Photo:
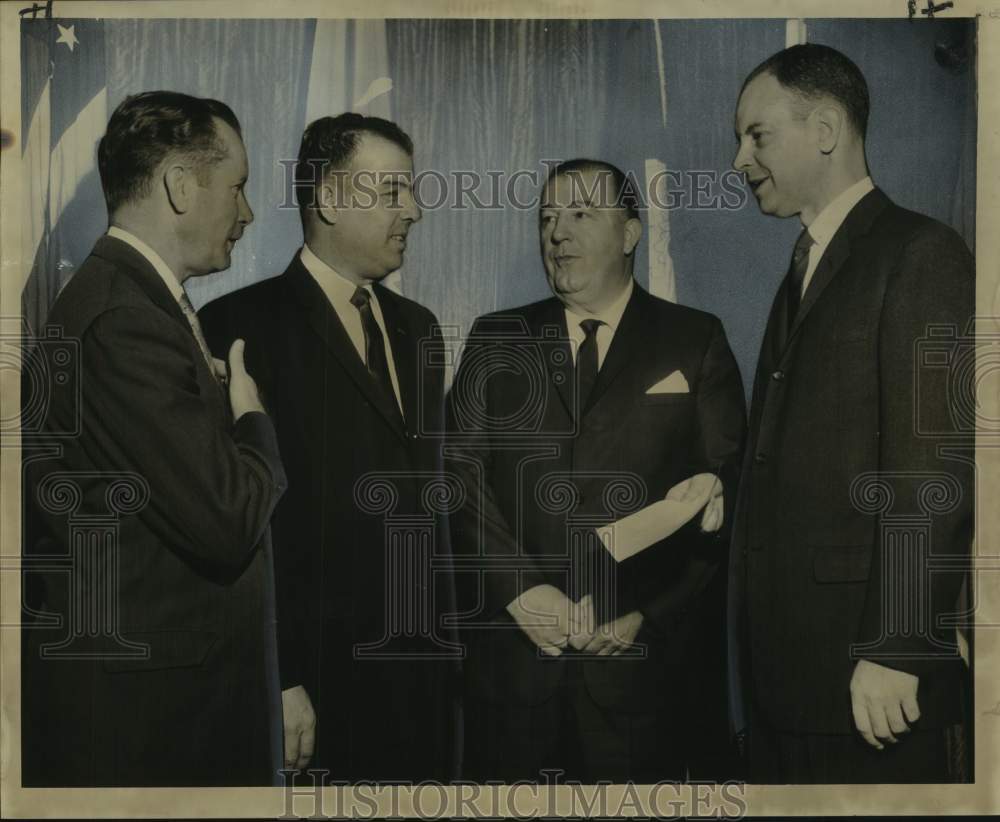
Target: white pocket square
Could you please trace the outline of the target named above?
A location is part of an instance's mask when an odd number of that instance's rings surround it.
[[[680,370],[676,370],[653,385],[646,390],[645,394],[685,394],[690,393],[688,382]]]

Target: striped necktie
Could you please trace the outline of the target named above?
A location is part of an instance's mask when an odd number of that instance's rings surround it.
[[[209,349],[196,313],[186,293],[182,293],[179,303],[188,322],[192,332],[211,372],[218,382],[219,376],[216,371],[213,358]]]

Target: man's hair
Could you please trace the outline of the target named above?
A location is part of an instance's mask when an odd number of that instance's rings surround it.
[[[624,209],[627,219],[639,219],[640,200],[632,182],[621,169],[609,162],[584,158],[576,158],[561,162],[552,167],[547,176],[546,185],[558,176],[568,176],[572,179],[576,178],[582,187],[583,183],[578,179],[581,174],[589,172],[596,172],[598,178],[597,191],[604,193],[609,180],[611,186],[609,202]]]
[[[382,118],[347,112],[334,117],[328,116],[317,119],[308,125],[303,134],[295,170],[294,183],[296,201],[303,215],[316,201],[316,190],[332,171],[344,170],[355,155],[363,135],[368,134],[378,136],[395,144],[411,157],[413,153],[413,141],[397,124]]]
[[[741,92],[754,79],[763,73],[770,73],[783,87],[792,91],[805,100],[814,101],[825,96],[831,97],[843,106],[854,129],[863,140],[866,136],[870,107],[869,90],[864,76],[856,64],[842,53],[828,46],[809,43],[789,47],[771,56],[754,69],[745,80]]]
[[[123,204],[137,201],[149,195],[152,187],[154,173],[165,158],[179,154],[193,167],[201,184],[209,167],[225,158],[227,151],[217,133],[214,118],[219,118],[242,136],[239,120],[228,106],[220,101],[168,91],[150,91],[127,97],[114,111],[98,147],[98,168],[109,214],[113,214]]]

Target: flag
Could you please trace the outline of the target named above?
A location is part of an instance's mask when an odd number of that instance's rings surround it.
[[[95,239],[107,229],[107,215],[103,207],[93,208],[94,202],[103,203],[96,161],[96,146],[106,127],[108,117],[104,23],[98,20],[34,19],[21,22],[22,118],[22,157],[25,209],[22,213],[22,249],[26,259],[33,260],[22,290],[22,309],[29,328],[36,333],[43,327],[49,308],[63,285],[88,255]]]
[[[389,69],[388,45],[384,20],[317,20],[314,34],[306,106],[306,124],[325,116],[334,116],[349,111],[392,120],[391,104],[393,85]],[[398,293],[403,294],[401,269],[385,277],[382,284]]]
[[[649,291],[653,295],[673,302],[677,301],[676,275],[670,249],[670,211],[658,204],[669,202],[666,196],[667,165],[657,157],[645,158],[645,169],[646,197],[649,239],[647,257]],[[658,20],[652,20],[657,63],[661,126],[665,135],[667,128],[667,115],[666,76],[662,40]]]

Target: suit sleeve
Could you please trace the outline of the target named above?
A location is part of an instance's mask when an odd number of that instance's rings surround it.
[[[152,530],[172,549],[223,570],[237,571],[248,559],[267,527],[273,508],[287,485],[271,421],[260,412],[245,413],[234,426],[221,426],[213,418],[217,412],[200,393],[187,330],[159,311],[119,306],[98,316],[82,339],[83,439],[95,464],[110,470],[133,470],[150,484],[150,501],[143,514]]]
[[[936,477],[939,496],[925,484],[924,507],[931,507],[928,550],[933,557],[962,558],[970,552],[974,495],[974,442],[971,432],[964,433],[954,424],[962,405],[973,410],[975,401],[973,379],[961,380],[963,363],[969,375],[974,348],[965,336],[974,310],[975,288],[973,260],[959,235],[942,225],[932,224],[907,242],[887,285],[879,330],[879,472],[901,506],[919,505],[920,485]],[[938,625],[941,615],[954,612],[963,573],[935,571],[924,577],[928,583],[914,594],[915,579],[907,569],[913,565],[892,554],[880,521],[874,548],[859,642],[871,645],[860,656],[919,676],[930,672],[947,657],[955,658],[954,630]],[[934,362],[921,362],[922,340],[927,341],[931,324],[949,327],[954,335],[945,342],[951,362],[945,368],[937,357]],[[909,606],[913,626],[925,625],[929,630],[901,631],[886,623],[885,614]]]
[[[729,346],[721,322],[714,318],[708,344],[703,354],[696,391],[697,436],[693,447],[692,474],[705,472],[717,474],[723,484],[724,506],[724,524],[720,531],[710,535],[702,534],[698,525],[699,517],[683,531],[691,543],[691,555],[680,577],[672,581],[670,586],[641,605],[640,611],[662,631],[669,631],[674,618],[689,607],[697,596],[704,590],[725,559],[734,511],[746,427],[745,402],[742,383],[737,364]]]
[[[470,364],[473,358],[468,353],[480,345],[478,322],[471,331],[446,404],[446,424],[449,438],[445,453],[445,469],[459,479],[465,493],[465,504],[450,515],[452,550],[456,558],[481,558],[475,572],[464,572],[458,585],[462,607],[476,609],[479,619],[495,616],[527,589],[550,582],[542,571],[533,564],[529,554],[521,550],[513,530],[502,511],[492,484],[493,459],[490,432],[485,421],[489,419],[491,402],[488,381],[483,395],[476,384],[484,375],[478,372],[482,359]],[[487,571],[486,556],[502,562],[504,558],[517,557],[520,573],[510,570]],[[486,413],[470,413],[463,403],[474,396],[484,396],[487,406]],[[482,593],[461,595],[471,587],[472,577]]]

